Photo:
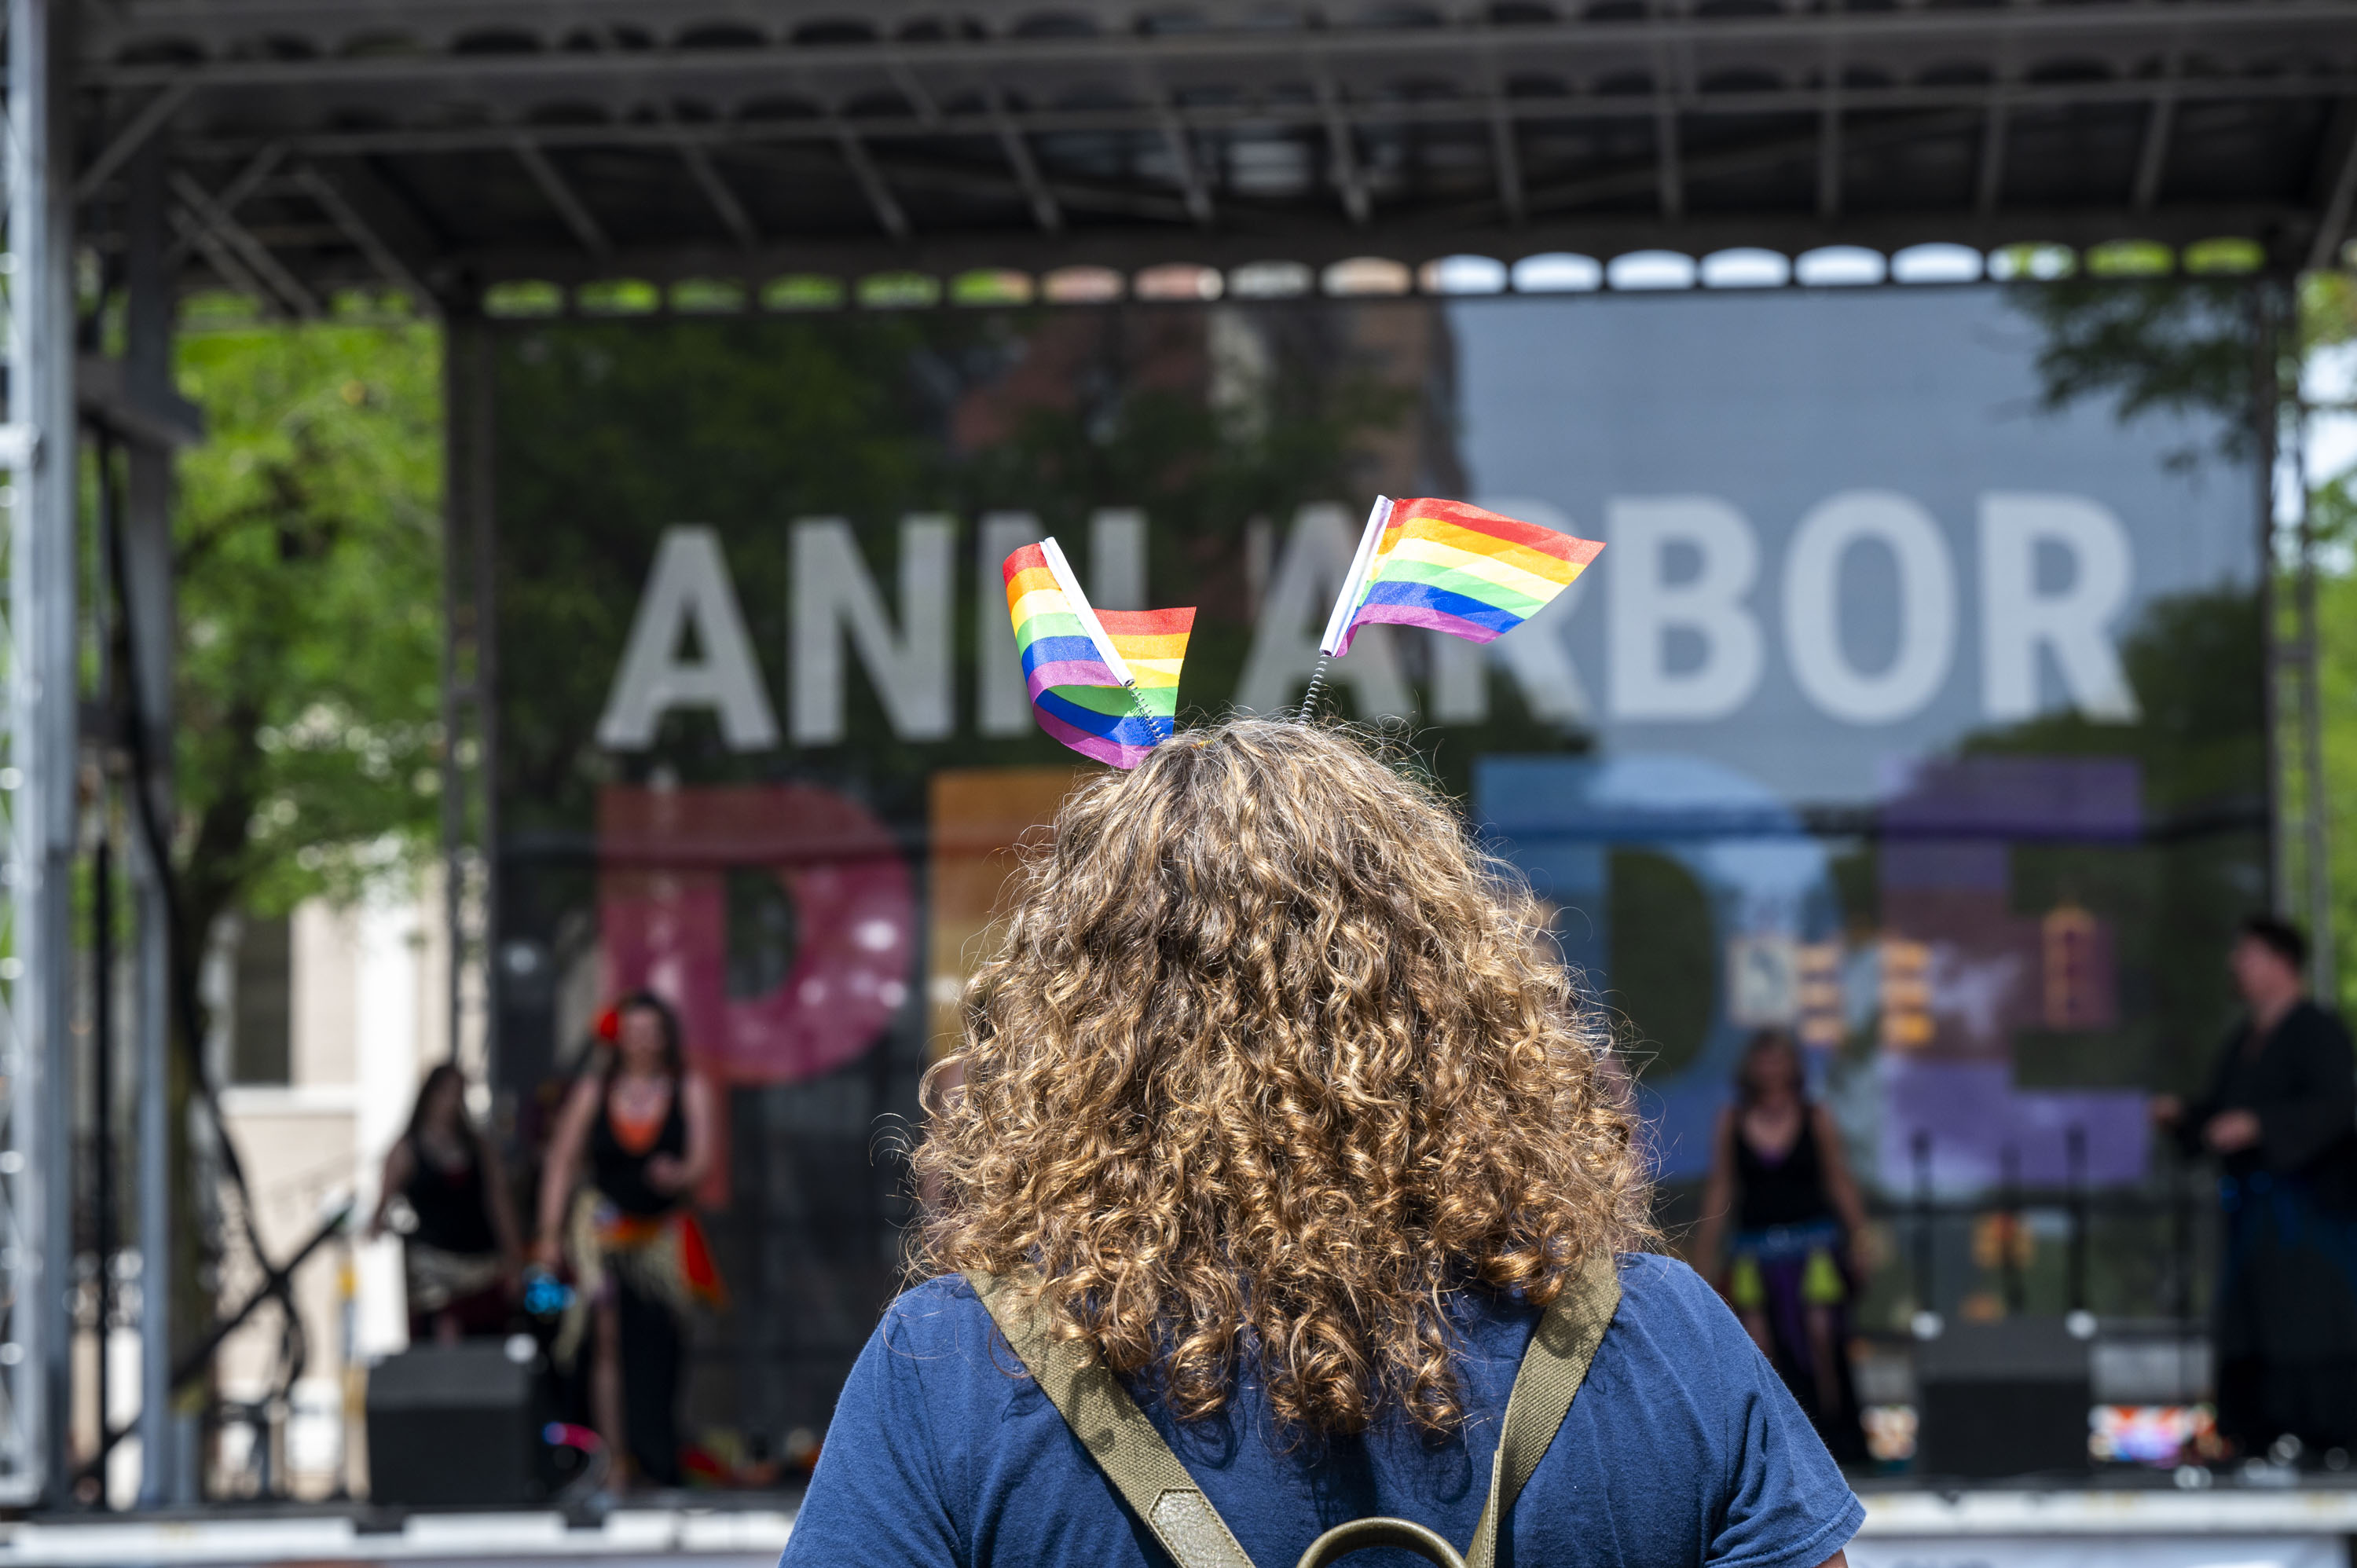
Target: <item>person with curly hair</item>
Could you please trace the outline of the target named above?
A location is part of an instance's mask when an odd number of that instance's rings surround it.
[[[911,1251],[911,1287],[889,1306],[846,1382],[782,1564],[1159,1564],[1168,1538],[1132,1509],[993,1323],[1008,1295],[1127,1391],[1252,1563],[1289,1563],[1337,1523],[1390,1514],[1462,1543],[1480,1522],[1508,1392],[1537,1324],[1599,1276],[1619,1300],[1598,1316],[1585,1382],[1496,1530],[1496,1562],[1563,1565],[1740,1563],[1746,1568],[1837,1568],[1864,1512],[1774,1371],[1718,1296],[1684,1265],[1657,1253],[1639,1130],[1607,1072],[1608,1031],[1575,993],[1538,901],[1477,847],[1457,812],[1419,779],[1334,726],[1243,719],[1176,735],[1134,769],[1078,789],[1016,876],[1003,949],[968,983],[962,1047],[935,1072],[957,1076],[913,1162],[932,1207]]]

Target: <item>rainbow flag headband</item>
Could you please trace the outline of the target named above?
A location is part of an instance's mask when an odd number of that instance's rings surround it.
[[[1320,642],[1318,666],[1302,706],[1309,712],[1322,685],[1327,660],[1345,655],[1360,626],[1381,623],[1426,628],[1485,644],[1521,625],[1568,586],[1604,547],[1599,543],[1446,499],[1377,498]],[[1097,612],[1090,605],[1056,541],[1051,536],[1010,553],[1004,569],[1010,618],[1030,699],[1042,729],[1072,750],[1118,768],[1133,768],[1172,733],[1179,679],[1195,611],[1192,607],[1148,612]]]
[[[1359,627],[1378,622],[1434,629],[1485,644],[1523,624],[1567,587],[1602,550],[1602,544],[1453,501],[1425,498],[1394,500],[1378,496],[1319,646],[1321,658],[1346,655]]]
[[[1133,768],[1172,732],[1179,678],[1195,613],[1194,607],[1141,612],[1098,612],[1092,607],[1056,541],[1050,537],[1016,551],[1006,559],[1004,572],[1010,618],[1034,714],[1045,733],[1082,755],[1121,768]]]

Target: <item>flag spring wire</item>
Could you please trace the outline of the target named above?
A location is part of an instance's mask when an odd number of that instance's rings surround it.
[[[1144,700],[1142,692],[1133,683],[1127,688],[1134,710],[1161,739],[1157,743],[1169,741],[1173,737],[1175,720],[1168,724],[1150,710]]]
[[[1314,717],[1317,703],[1325,681],[1330,657],[1321,651],[1313,671],[1312,676],[1305,692],[1298,712],[1300,719],[1305,722]]]

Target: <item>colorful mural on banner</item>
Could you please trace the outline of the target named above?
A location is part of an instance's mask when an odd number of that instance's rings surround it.
[[[1406,625],[1364,624],[1327,680],[1337,713],[1406,724],[1434,772],[1556,908],[1558,940],[1621,1028],[1665,1182],[1691,1181],[1748,1032],[1792,1027],[1867,1176],[1888,1193],[2151,1179],[2139,1095],[2189,1080],[2225,1017],[2224,933],[2263,895],[2266,818],[2249,475],[2202,416],[2043,403],[2039,317],[2001,287],[1722,295],[1299,302],[509,323],[490,328],[499,689],[498,1061],[524,1138],[617,990],[650,984],[680,1003],[693,1053],[729,1091],[729,1173],[705,1195],[737,1310],[699,1341],[697,1410],[748,1433],[816,1426],[895,1276],[899,1230],[915,1212],[898,1152],[920,1127],[919,1077],[950,1039],[1006,874],[1074,782],[1097,772],[1039,727],[1007,607],[1006,557],[1052,535],[1098,611],[1193,605],[1176,722],[1297,703],[1374,495],[1448,497],[1608,547],[1523,627],[1486,647]],[[2113,1287],[2141,1289],[2125,1243]]]

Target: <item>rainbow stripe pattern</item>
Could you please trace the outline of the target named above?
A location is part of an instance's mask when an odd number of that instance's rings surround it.
[[[1479,643],[1487,643],[1523,623],[1572,583],[1603,548],[1601,544],[1454,501],[1431,498],[1393,500],[1368,564],[1355,607],[1333,651],[1346,652],[1357,628],[1372,622],[1434,628]]]
[[[1004,572],[1009,612],[1030,699],[1041,729],[1071,749],[1119,768],[1131,768],[1171,733],[1183,660],[1195,613],[1192,607],[1139,612],[1094,611],[1065,590],[1039,542],[1019,548],[1006,558]],[[1094,617],[1135,683],[1125,686],[1092,639],[1084,617]]]

